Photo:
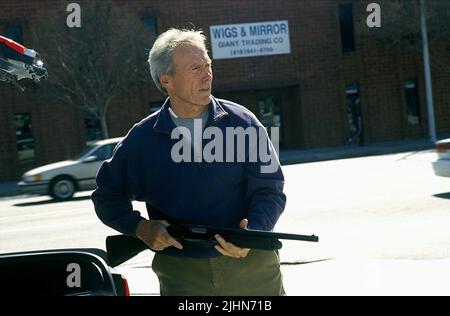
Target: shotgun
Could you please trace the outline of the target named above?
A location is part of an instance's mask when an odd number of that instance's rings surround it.
[[[281,249],[282,245],[279,239],[293,240],[313,242],[318,242],[318,236],[312,235],[302,235],[247,229],[233,229],[219,228],[208,226],[184,224],[176,224],[165,227],[169,234],[183,244],[193,242],[207,242],[212,246],[218,243],[214,236],[217,234],[221,235],[225,240],[232,243],[238,247],[265,250],[274,250]],[[135,256],[144,250],[151,249],[141,240],[134,237],[123,235],[115,235],[106,237],[106,247],[108,256],[109,264],[113,267],[117,266]]]

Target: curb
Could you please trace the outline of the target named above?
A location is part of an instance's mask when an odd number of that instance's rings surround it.
[[[292,152],[280,152],[280,161],[282,165],[323,161],[341,159],[361,157],[407,152],[414,151],[430,150],[434,148],[434,144],[426,142],[418,144],[401,146],[399,147],[382,147],[374,145],[370,145],[363,147],[354,147],[346,149],[341,147],[312,150],[308,153],[308,150],[298,151],[298,153]]]
[[[17,185],[17,182],[2,182],[4,183],[0,183],[0,197],[3,197],[14,196],[22,194],[20,189]]]

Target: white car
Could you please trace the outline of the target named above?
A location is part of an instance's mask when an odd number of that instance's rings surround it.
[[[436,142],[435,145],[435,149],[437,153],[438,157],[438,159],[437,160],[432,162],[432,164],[435,174],[439,176],[450,177],[450,138],[446,139],[444,139]]]
[[[100,141],[99,141],[90,146],[75,158],[71,160],[62,161],[42,166],[28,171],[23,175],[22,180],[18,184],[22,193],[48,195],[57,200],[66,200],[71,198],[76,191],[90,190],[96,188],[96,174],[103,161],[110,158],[116,145],[123,138],[114,138]]]

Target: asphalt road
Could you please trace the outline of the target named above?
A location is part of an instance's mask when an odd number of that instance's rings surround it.
[[[314,232],[320,236],[319,244],[307,244],[297,245],[299,251],[294,251],[294,246],[285,248],[281,255],[286,261],[301,260],[305,261],[325,258],[350,257],[424,259],[449,258],[450,252],[450,178],[437,177],[433,174],[430,163],[436,157],[434,152],[423,152],[416,154],[398,154],[320,162],[285,167],[287,203],[285,212],[276,228],[283,231]]]
[[[345,263],[369,260],[404,259],[408,261],[422,259],[438,262],[448,262],[429,259],[445,259],[450,257],[450,180],[433,175],[430,162],[436,155],[431,152],[422,152],[414,154],[407,153],[282,166],[286,179],[287,206],[276,227],[276,231],[305,234],[314,233],[320,237],[319,243],[285,241],[280,254],[286,272],[296,267],[292,263],[316,262],[315,266],[329,267],[329,262]],[[115,232],[103,225],[96,217],[89,197],[90,191],[76,194],[74,201],[56,203],[45,197],[17,197],[0,199],[0,253],[51,248],[95,247],[104,249],[104,237]],[[150,266],[151,255],[148,251],[122,267]],[[134,203],[135,209],[144,210],[143,203]],[[369,264],[362,270],[379,269]],[[295,287],[292,277],[288,286]],[[304,274],[303,278],[308,278],[308,274]],[[400,266],[399,271],[406,270]],[[392,268],[398,267],[393,263]]]

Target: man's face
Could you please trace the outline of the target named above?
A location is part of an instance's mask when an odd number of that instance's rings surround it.
[[[184,45],[177,48],[173,51],[172,58],[175,68],[175,73],[172,75],[165,75],[161,76],[161,82],[166,89],[171,99],[171,102],[175,102],[184,106],[204,106],[210,103],[212,79],[212,75],[211,60],[204,49],[196,46],[188,45]]]

